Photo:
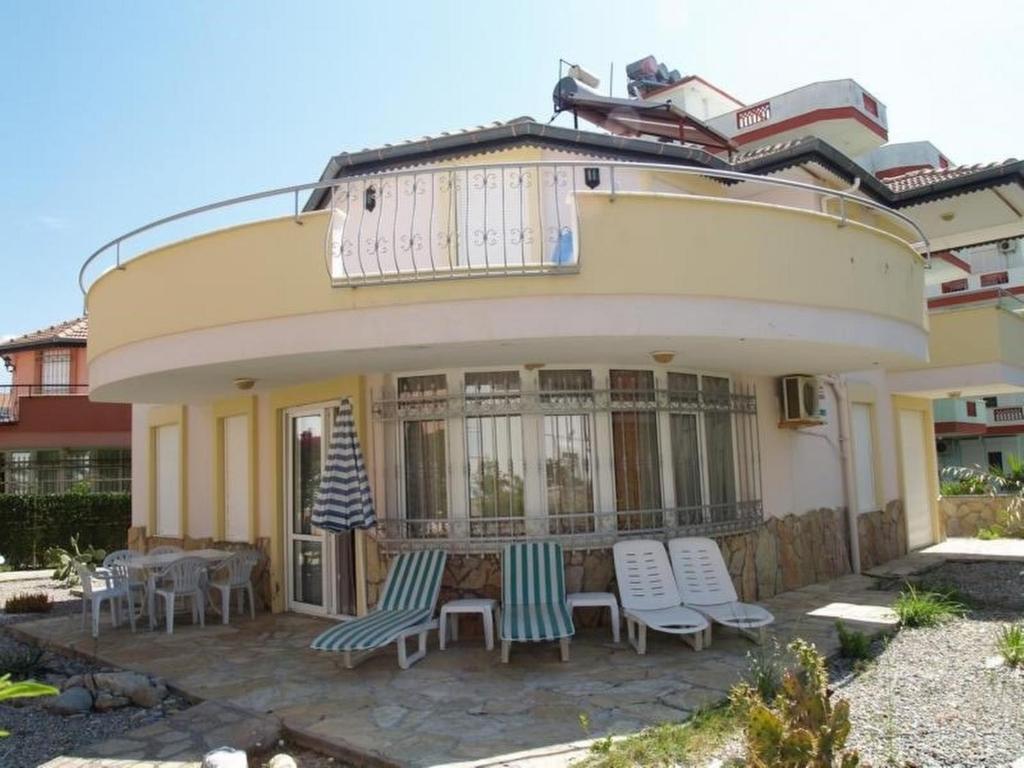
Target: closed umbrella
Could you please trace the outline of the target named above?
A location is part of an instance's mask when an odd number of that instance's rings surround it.
[[[327,460],[314,501],[311,523],[325,530],[336,533],[361,528],[371,528],[377,524],[370,487],[360,444],[357,435],[350,401],[346,398],[341,401],[334,423],[328,448]]]

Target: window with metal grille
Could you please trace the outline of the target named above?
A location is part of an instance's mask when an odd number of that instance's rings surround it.
[[[41,367],[41,377],[42,393],[47,394],[66,394],[70,392],[71,376],[71,351],[66,349],[56,349],[52,350],[44,350],[42,354]]]

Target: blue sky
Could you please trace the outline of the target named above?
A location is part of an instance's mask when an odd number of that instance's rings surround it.
[[[700,74],[748,103],[814,80],[853,76],[888,106],[891,141],[930,138],[956,162],[971,163],[1024,155],[1024,103],[1018,92],[1024,69],[1018,43],[1024,36],[1024,4],[991,2],[964,4],[870,1],[854,4],[793,1],[719,3],[592,1],[438,2],[60,2],[1,0],[0,16],[0,339],[74,316],[82,307],[75,277],[82,258],[103,242],[150,219],[216,199],[315,179],[332,153],[525,114],[547,120],[559,55],[579,62],[605,78],[614,61],[616,95],[624,89],[623,65],[650,52],[685,74]]]

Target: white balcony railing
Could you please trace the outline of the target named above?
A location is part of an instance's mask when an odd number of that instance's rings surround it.
[[[715,168],[669,166],[661,164],[572,161],[442,167],[364,175],[279,188],[236,197],[180,212],[140,226],[106,243],[87,257],[79,271],[79,288],[86,294],[97,264],[120,270],[144,249],[138,246],[142,234],[149,249],[165,243],[152,243],[151,231],[172,225],[176,235],[201,236],[203,215],[216,214],[218,227],[238,225],[254,220],[246,206],[258,205],[260,219],[268,218],[268,200],[283,197],[293,203],[288,212],[301,224],[300,194],[326,189],[331,218],[325,242],[325,262],[334,285],[345,286],[489,276],[572,273],[580,270],[586,254],[581,248],[577,203],[579,195],[589,191],[610,196],[638,191],[683,199],[696,196],[681,190],[686,177],[699,177],[807,192],[795,208],[821,214],[826,200],[835,202],[828,215],[843,227],[857,206],[872,209],[916,233],[918,240],[907,242],[930,260],[929,243],[920,227],[908,217],[877,202],[852,193],[776,177],[766,177]],[[723,187],[723,198],[736,187]]]
[[[992,418],[995,423],[1017,422],[1024,421],[1024,407],[1018,406],[1011,406],[1007,407],[997,407],[992,410]]]

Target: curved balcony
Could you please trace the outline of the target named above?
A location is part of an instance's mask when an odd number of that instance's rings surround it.
[[[673,350],[679,363],[705,369],[770,374],[798,371],[838,371],[911,364],[927,358],[922,257],[912,247],[916,235],[908,220],[869,201],[809,185],[706,169],[561,163],[450,167],[333,182],[331,209],[259,221],[203,234],[140,255],[103,274],[88,290],[90,378],[95,399],[159,402],[218,396],[238,377],[257,378],[259,386],[276,387],[349,373],[548,361],[564,363],[604,360],[647,362],[653,350]],[[777,203],[765,201],[764,189],[778,190]]]

